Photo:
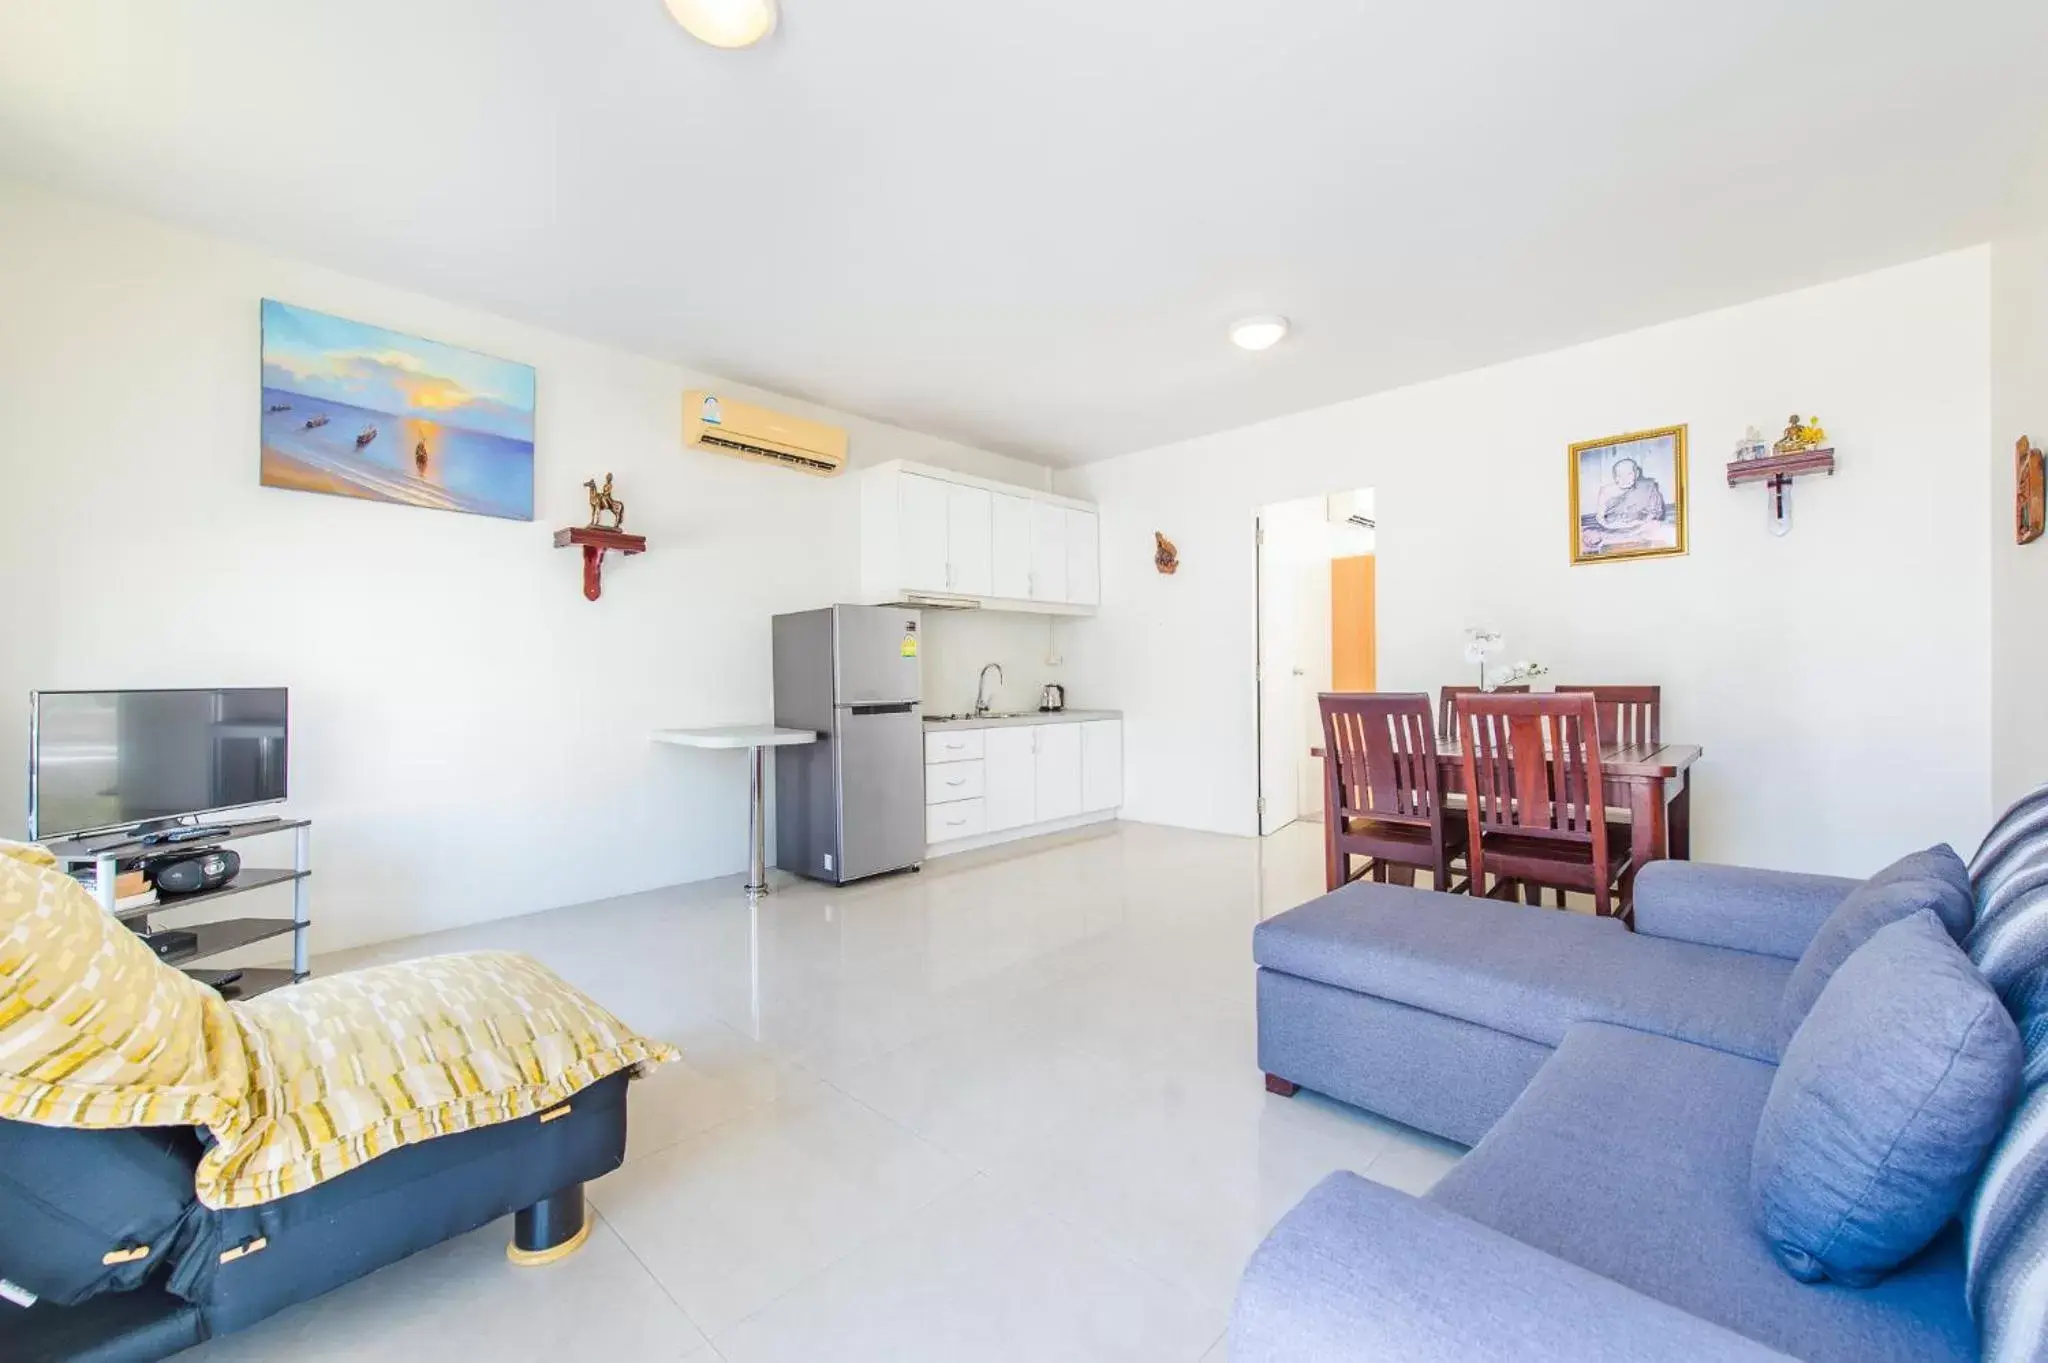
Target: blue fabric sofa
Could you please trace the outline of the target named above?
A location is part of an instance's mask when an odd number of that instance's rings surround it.
[[[1639,1359],[1976,1360],[1980,1335],[1966,1304],[1961,1230],[1953,1224],[1911,1262],[1872,1288],[1796,1282],[1775,1259],[1752,1219],[1750,1185],[1754,1133],[1780,1057],[1779,1003],[1800,953],[1857,881],[1663,861],[1643,868],[1635,887],[1636,933],[1616,921],[1360,882],[1276,917],[1256,929],[1260,1063],[1277,1093],[1302,1086],[1475,1148],[1423,1199],[1345,1173],[1332,1174],[1283,1219],[1248,1263],[1232,1319],[1232,1363],[1335,1360]]]

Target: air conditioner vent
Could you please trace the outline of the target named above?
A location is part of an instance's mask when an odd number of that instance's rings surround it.
[[[843,429],[727,399],[700,389],[683,394],[684,444],[744,459],[774,464],[821,477],[841,473],[847,462],[847,435]]]

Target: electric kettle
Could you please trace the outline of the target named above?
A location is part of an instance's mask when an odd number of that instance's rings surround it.
[[[1063,711],[1065,704],[1064,685],[1054,683],[1043,686],[1039,709],[1043,712],[1052,712]]]

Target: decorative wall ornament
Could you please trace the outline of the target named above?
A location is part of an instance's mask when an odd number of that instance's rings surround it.
[[[613,494],[613,476],[608,471],[601,488],[595,479],[584,481],[591,511],[587,526],[557,530],[553,540],[555,547],[580,547],[582,551],[584,596],[592,602],[600,599],[602,588],[601,570],[604,554],[613,550],[629,557],[645,551],[646,537],[622,532],[625,502]],[[606,513],[612,517],[612,526],[601,526],[601,519]]]
[[[584,486],[588,491],[591,510],[589,528],[600,528],[600,517],[608,512],[613,518],[612,530],[622,530],[625,504],[613,494],[613,474],[607,471],[601,490],[595,480],[586,480]]]
[[[1769,457],[1770,448],[1759,428],[1752,425],[1747,427],[1742,438],[1738,442],[1735,455],[1736,462],[1746,462]]]
[[[1169,575],[1176,573],[1179,565],[1178,554],[1175,545],[1160,532],[1155,531],[1155,550],[1154,561],[1156,569],[1160,574]]]
[[[1790,490],[1794,477],[1815,473],[1833,474],[1836,466],[1834,451],[1825,445],[1827,435],[1816,418],[1808,421],[1795,414],[1790,417],[1783,433],[1763,458],[1748,454],[1756,428],[1751,427],[1739,446],[1737,459],[1726,466],[1727,482],[1732,487],[1748,482],[1764,482],[1769,490],[1769,528],[1774,535],[1783,536],[1791,529]]]
[[[535,373],[533,367],[270,300],[261,303],[262,396],[260,482],[265,486],[521,520],[533,520]]]
[[[1574,444],[1567,453],[1572,515],[1571,561],[1574,565],[1687,553],[1689,525],[1686,472],[1686,426],[1680,425]]]
[[[2048,520],[2048,468],[2044,468],[2044,452],[2023,435],[2016,442],[2016,542],[2021,545],[2029,544],[2041,538],[2044,531],[2044,520]]]

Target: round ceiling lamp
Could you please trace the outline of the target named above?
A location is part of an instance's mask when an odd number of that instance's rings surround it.
[[[774,30],[777,18],[776,0],[666,0],[667,7],[674,19],[693,36],[709,45],[724,49],[744,48],[760,41]]]
[[[1231,325],[1229,332],[1231,341],[1241,348],[1250,351],[1261,351],[1271,348],[1288,334],[1290,324],[1284,316],[1266,315],[1241,319]]]

